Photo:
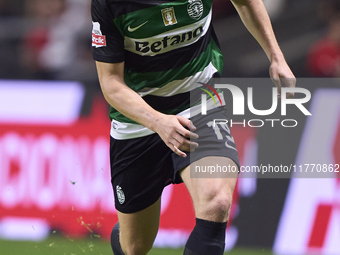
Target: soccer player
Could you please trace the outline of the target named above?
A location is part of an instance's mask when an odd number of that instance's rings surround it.
[[[147,254],[152,246],[158,230],[162,189],[168,184],[184,182],[192,198],[196,219],[196,224],[185,246],[184,255],[218,255],[223,254],[225,243],[225,231],[237,173],[228,178],[190,178],[190,162],[203,166],[211,164],[239,168],[238,156],[233,139],[227,126],[223,129],[225,140],[218,140],[212,128],[207,124],[214,114],[225,115],[224,106],[214,107],[208,106],[208,114],[204,117],[190,108],[190,93],[214,76],[221,73],[223,65],[223,58],[211,22],[212,0],[136,1],[92,0],[92,18],[93,22],[92,41],[93,56],[96,62],[99,79],[104,97],[111,106],[110,117],[112,121],[110,151],[112,184],[119,221],[112,230],[111,243],[114,254],[138,255]],[[279,90],[281,85],[281,78],[294,78],[276,41],[267,13],[261,0],[234,0],[232,1],[245,25],[262,47],[271,62],[270,74]],[[294,81],[287,85],[294,86]]]

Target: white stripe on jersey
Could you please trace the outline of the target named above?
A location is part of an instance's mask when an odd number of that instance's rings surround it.
[[[114,139],[121,140],[131,139],[135,138],[142,137],[153,134],[154,132],[142,125],[138,124],[126,123],[122,123],[118,121],[114,120],[112,120],[111,125],[111,129],[110,134]],[[201,114],[201,104],[200,104],[185,110],[177,114],[177,115],[182,116],[189,119],[199,114]],[[210,98],[207,102],[207,110],[211,110],[212,109],[220,106],[221,105],[216,106],[212,98]],[[225,105],[225,102],[224,97],[222,93],[219,93],[222,103],[222,105]],[[215,100],[218,101],[216,94],[215,96]]]
[[[149,87],[144,88],[140,91],[137,92],[141,96],[149,95],[160,96],[171,96],[176,95],[182,93],[188,92],[194,89],[200,85],[196,82],[201,82],[205,83],[208,82],[215,72],[219,71],[212,65],[211,61],[201,72],[197,72],[195,75],[184,78],[186,79],[180,80],[175,80],[171,82],[160,88],[147,88]]]

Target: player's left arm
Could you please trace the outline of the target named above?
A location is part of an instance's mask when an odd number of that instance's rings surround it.
[[[281,85],[282,81],[287,87],[295,87],[296,80],[294,75],[289,67],[279,46],[272,28],[271,22],[262,0],[231,0],[239,15],[242,21],[248,30],[262,47],[271,63],[269,71],[271,77],[278,89],[279,95],[281,91]],[[292,96],[291,94],[286,96]]]

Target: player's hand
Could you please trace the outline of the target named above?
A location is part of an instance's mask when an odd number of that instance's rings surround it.
[[[278,98],[281,99],[281,88],[283,84],[287,87],[292,87],[294,88],[296,84],[296,79],[294,75],[285,60],[283,56],[279,56],[281,57],[275,57],[272,59],[269,71],[271,79],[276,86],[278,90]],[[294,93],[287,93],[286,97],[289,98],[294,97]]]
[[[197,130],[196,129],[191,121],[182,116],[172,115],[165,115],[163,114],[156,124],[154,129],[169,148],[178,155],[182,157],[188,156],[182,151],[195,151],[193,150],[199,146],[196,142],[190,141],[190,139],[197,139],[199,136],[191,131]],[[186,126],[187,128],[183,127]]]

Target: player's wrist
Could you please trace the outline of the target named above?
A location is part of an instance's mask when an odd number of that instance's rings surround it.
[[[157,133],[160,131],[161,127],[161,126],[164,121],[163,121],[166,116],[165,114],[158,112],[156,112],[153,116],[151,121],[148,124],[148,128],[153,131]]]
[[[283,54],[280,50],[280,52],[274,52],[270,54],[270,62],[273,63],[279,63],[284,61],[285,63],[285,59]]]

